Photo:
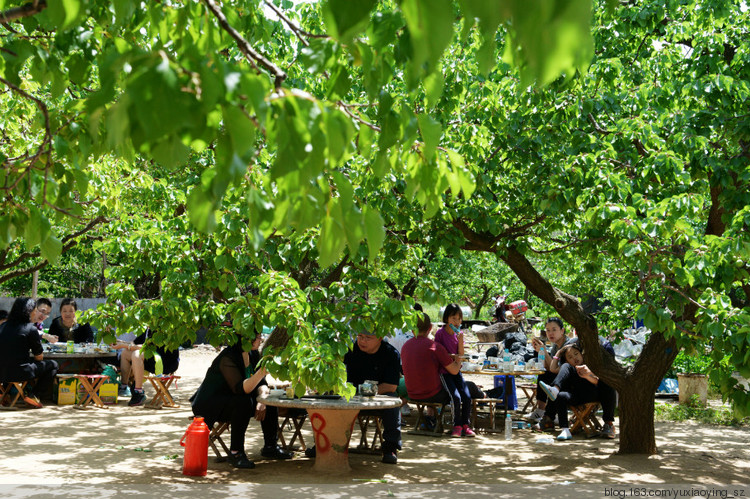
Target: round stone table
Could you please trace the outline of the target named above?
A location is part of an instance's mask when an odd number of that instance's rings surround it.
[[[338,399],[326,398],[296,398],[290,399],[285,396],[270,396],[258,397],[259,401],[270,406],[304,409],[308,412],[309,418],[313,431],[316,448],[315,470],[326,472],[347,472],[351,470],[348,459],[348,449],[354,423],[360,410],[386,409],[399,407],[403,404],[399,398],[380,395],[372,398],[366,398],[354,397],[349,401],[343,398]]]

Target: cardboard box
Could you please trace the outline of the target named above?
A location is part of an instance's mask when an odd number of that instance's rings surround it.
[[[112,405],[117,403],[117,399],[119,384],[117,383],[105,382],[100,387],[98,391],[98,395],[103,404]],[[76,403],[82,403],[86,393],[82,384],[79,384],[76,393]]]
[[[119,383],[106,382],[102,384],[99,390],[99,396],[103,403],[109,405],[117,404],[118,391],[119,387]]]
[[[78,380],[74,378],[62,378],[56,377],[53,389],[53,401],[58,405],[72,405],[76,403],[78,386]]]

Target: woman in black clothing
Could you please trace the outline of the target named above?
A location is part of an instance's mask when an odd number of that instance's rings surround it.
[[[0,325],[0,382],[23,381],[37,380],[34,387],[37,393],[51,394],[52,383],[58,370],[58,364],[53,360],[44,360],[42,347],[37,327],[31,322],[31,314],[36,306],[35,300],[26,297],[16,299],[6,322]],[[26,403],[33,407],[39,408],[43,406],[27,385],[26,392],[23,396]]]
[[[244,450],[245,434],[250,420],[253,416],[260,421],[264,437],[264,446],[261,452],[262,456],[275,459],[289,459],[293,455],[282,450],[277,444],[277,423],[278,411],[276,407],[268,407],[257,401],[259,395],[268,393],[268,386],[265,379],[267,372],[263,367],[256,370],[260,357],[258,350],[262,338],[258,334],[252,344],[252,348],[249,352],[243,348],[241,338],[233,345],[226,348],[219,354],[207,371],[206,376],[198,390],[191,398],[194,415],[203,417],[210,429],[215,422],[231,422],[231,439],[229,460],[232,466],[239,468],[254,468],[254,463],[248,459]]]
[[[568,440],[572,438],[568,425],[568,407],[596,401],[601,403],[605,425],[602,431],[602,436],[615,439],[614,414],[616,399],[616,394],[615,390],[599,379],[584,363],[583,353],[578,343],[572,343],[562,347],[556,355],[557,361],[561,363],[560,370],[551,385],[540,380],[539,385],[548,396],[549,402],[545,411],[544,417],[539,424],[539,429],[545,429],[554,428],[554,416],[557,415],[561,431],[558,440]]]
[[[94,342],[94,333],[91,327],[88,323],[82,325],[78,325],[76,316],[77,308],[77,304],[75,300],[71,298],[64,298],[60,305],[60,315],[53,320],[49,330],[49,334],[58,337],[58,342],[66,342],[71,340],[77,343]]]

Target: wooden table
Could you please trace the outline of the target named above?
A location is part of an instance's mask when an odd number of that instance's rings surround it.
[[[398,397],[380,396],[369,398],[353,397],[349,402],[344,399],[316,398],[298,398],[290,399],[285,396],[269,396],[257,398],[266,405],[290,408],[299,408],[307,410],[313,431],[316,447],[316,457],[314,467],[315,471],[332,472],[347,472],[351,470],[348,458],[349,441],[353,430],[354,423],[360,410],[386,409],[399,407],[403,404]]]
[[[58,361],[58,373],[63,374],[78,374],[82,373],[91,374],[97,374],[101,372],[100,368],[97,361],[109,362],[118,360],[116,352],[96,353],[67,353],[43,352],[43,359],[49,359]]]

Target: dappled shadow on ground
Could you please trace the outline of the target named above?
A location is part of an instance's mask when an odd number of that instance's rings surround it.
[[[535,443],[540,436],[527,430],[515,431],[511,441],[505,441],[501,434],[482,434],[475,439],[436,438],[403,433],[404,447],[397,466],[382,464],[378,455],[350,454],[351,473],[332,475],[312,471],[313,462],[299,453],[291,461],[269,461],[259,457],[262,440],[259,424],[253,421],[248,431],[246,449],[257,466],[252,470],[234,470],[226,463],[215,463],[211,455],[207,477],[188,477],[181,474],[183,451],[179,441],[188,425],[191,413],[187,399],[197,387],[209,359],[182,373],[183,378],[175,394],[184,407],[157,411],[141,408],[128,408],[124,401],[112,408],[81,411],[68,406],[0,413],[0,433],[3,445],[0,449],[0,492],[5,490],[1,484],[170,484],[170,490],[178,491],[180,485],[213,484],[205,493],[205,498],[234,495],[230,484],[295,484],[294,492],[306,491],[304,484],[343,484],[359,492],[366,486],[394,486],[398,484],[423,484],[427,489],[418,492],[429,496],[429,484],[455,484],[468,494],[480,491],[485,485],[570,483],[577,484],[622,483],[679,484],[733,484],[746,482],[750,472],[750,430],[686,423],[657,423],[656,431],[660,453],[654,456],[616,455],[617,441],[578,437],[569,442]],[[306,442],[313,442],[310,428],[307,422],[304,432]],[[141,489],[135,487],[131,495],[138,496]],[[153,496],[153,489],[142,491]],[[387,482],[373,484],[372,479]]]

